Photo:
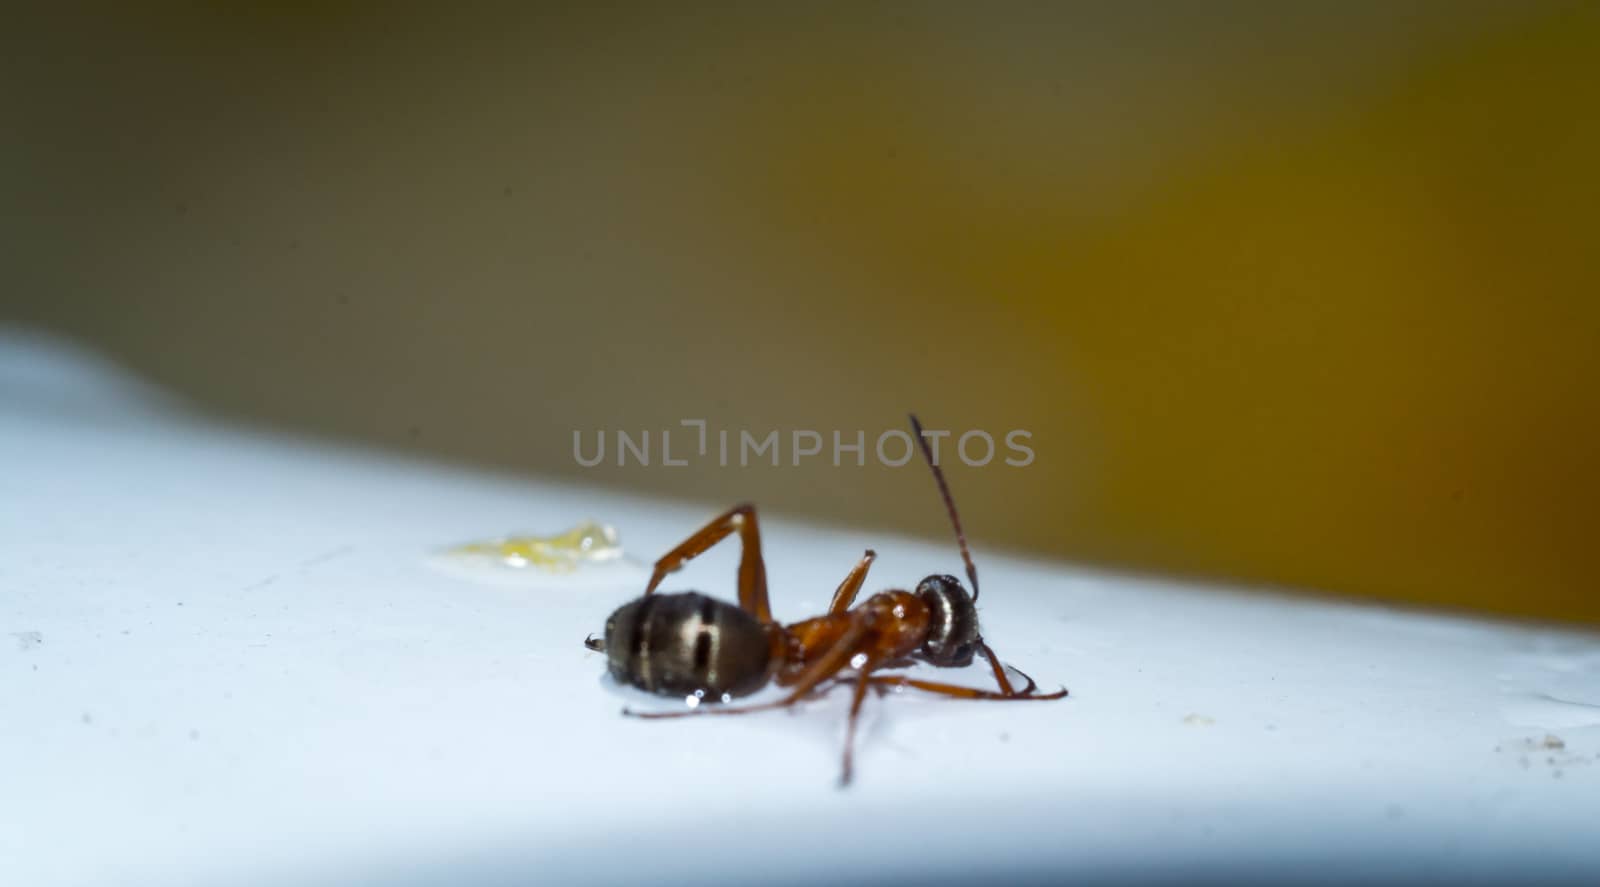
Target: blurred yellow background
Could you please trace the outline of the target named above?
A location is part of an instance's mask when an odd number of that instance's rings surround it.
[[[508,469],[722,504],[750,498],[772,511],[862,526],[947,534],[934,491],[921,468],[577,466],[572,431],[665,429],[692,417],[729,430],[885,430],[916,408],[930,427],[1032,430],[1032,466],[951,467],[951,483],[980,553],[1010,547],[1092,563],[1538,617],[1600,621],[1589,517],[1600,504],[1600,299],[1596,212],[1600,205],[1600,5],[1465,3],[1390,4],[860,5],[417,12],[356,5],[12,13],[4,34],[0,319],[62,331],[222,414]]]

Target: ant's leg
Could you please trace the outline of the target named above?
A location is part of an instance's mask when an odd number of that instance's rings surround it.
[[[1027,680],[1027,686],[1020,690],[1017,695],[1026,696],[1034,694],[1037,689],[1037,683],[1026,673],[1012,666],[1010,668]]]
[[[1003,695],[1008,696],[1018,695],[1011,685],[1005,673],[1004,667],[989,646],[980,639],[978,643],[979,649],[991,664],[994,675]]]
[[[1026,680],[1026,685],[1021,690],[1017,690],[1011,695],[1018,696],[1029,696],[1034,694],[1037,689],[1037,684],[1031,676],[1013,666],[1006,667],[1015,672]],[[833,683],[826,685],[814,692],[812,698],[818,698],[828,692],[853,681],[853,676],[844,678],[836,678]],[[909,668],[916,665],[916,661],[909,658],[883,663],[874,666],[880,669],[894,669]],[[888,692],[889,686],[882,683],[876,683],[873,687],[880,697]]]
[[[829,608],[829,614],[837,614],[845,612],[849,609],[864,582],[867,572],[876,556],[874,550],[868,549],[837,588]]]
[[[892,676],[874,676],[866,679],[871,685],[888,687],[906,686],[932,693],[954,697],[968,699],[1023,701],[1060,699],[1069,695],[1065,687],[1051,694],[1003,694],[955,685],[920,680],[897,675]]]
[[[668,574],[675,571],[737,530],[740,535],[742,548],[738,574],[738,598],[740,607],[753,615],[762,623],[772,622],[768,597],[766,575],[761,551],[759,530],[754,505],[744,502],[714,519],[658,560],[644,594],[650,595]]]
[[[1033,678],[1025,672],[1012,666],[1008,666],[999,661],[992,649],[983,640],[978,641],[981,650],[992,666],[996,679],[1002,690],[1002,695],[1023,697],[1033,695],[1037,689],[1037,685]],[[1027,681],[1027,685],[1019,691],[1013,689],[1010,682],[1005,673],[1006,668],[1010,668]],[[1061,695],[1065,695],[1064,688]]]
[[[738,707],[718,705],[703,705],[681,711],[653,712],[637,712],[627,708],[622,709],[624,715],[648,719],[657,719],[704,715],[733,715],[791,706],[810,697],[814,689],[825,680],[835,675],[847,665],[850,659],[861,647],[860,642],[866,633],[867,615],[863,614],[854,620],[844,634],[825,653],[802,672],[788,695],[778,701]]]
[[[847,725],[847,733],[843,753],[840,787],[848,786],[852,780],[853,764],[853,751],[858,717],[864,701],[867,689],[871,686],[867,672],[863,670],[856,679],[856,685]]]
[[[626,716],[644,719],[660,719],[707,715],[735,715],[782,708],[794,704],[795,700],[786,698],[772,702],[736,707],[710,704],[680,711],[636,711],[625,707],[621,713]]]

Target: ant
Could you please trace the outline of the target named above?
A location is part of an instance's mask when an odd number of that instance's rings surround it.
[[[956,698],[996,700],[1052,700],[1067,696],[1067,689],[1041,695],[1031,677],[1020,691],[1008,680],[1006,669],[980,635],[976,606],[979,592],[977,573],[948,487],[915,415],[910,416],[911,426],[935,478],[954,529],[972,591],[951,575],[929,575],[912,592],[896,589],[880,592],[852,608],[876,554],[868,549],[836,589],[826,614],[784,626],[771,616],[755,506],[743,503],[721,514],[658,560],[644,594],[616,610],[607,621],[603,640],[590,636],[584,643],[590,650],[607,653],[610,675],[616,680],[656,694],[685,696],[694,707],[676,712],[636,712],[624,709],[624,715],[650,719],[703,715],[731,715],[792,706],[845,683],[854,685],[839,785],[848,785],[852,777],[852,749],[858,716],[868,689],[911,688]],[[653,594],[666,576],[737,531],[743,547],[738,572],[738,606],[693,591]],[[998,692],[874,672],[922,661],[938,667],[965,667],[980,653],[991,664]],[[773,683],[791,690],[779,701],[739,707],[719,705]]]

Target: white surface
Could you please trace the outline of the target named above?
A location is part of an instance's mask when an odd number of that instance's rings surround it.
[[[518,530],[558,530],[587,515],[616,523],[632,556],[652,560],[710,513],[209,427],[168,410],[126,410],[138,388],[111,384],[73,357],[14,338],[0,341],[0,883],[492,883],[906,880],[946,883],[1001,877],[1206,880],[1600,880],[1600,640],[1593,635],[1210,590],[998,558],[984,550],[983,514],[965,515],[978,540],[985,634],[1004,658],[1074,695],[1062,703],[988,704],[900,696],[871,701],[853,788],[835,789],[845,694],[788,714],[646,723],[620,718],[621,694],[602,680],[603,659],[579,645],[636,587],[527,588],[462,580],[425,565],[441,546]],[[800,527],[766,516],[764,527],[775,609],[783,619],[814,614],[867,543],[880,551],[869,591],[960,567],[953,547]],[[732,596],[733,546],[727,545],[667,584]]]

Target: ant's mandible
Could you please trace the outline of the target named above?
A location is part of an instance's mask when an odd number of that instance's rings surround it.
[[[838,684],[854,683],[840,783],[847,786],[852,777],[852,749],[857,719],[868,689],[911,688],[952,697],[991,700],[1052,700],[1067,696],[1067,689],[1040,695],[1031,677],[1021,690],[1013,687],[1000,660],[981,637],[975,604],[979,592],[976,572],[950,492],[914,414],[910,425],[933,473],[953,525],[972,593],[953,575],[930,575],[912,592],[896,589],[880,592],[852,607],[876,554],[869,549],[839,584],[826,614],[784,626],[771,617],[755,506],[741,503],[710,522],[658,560],[644,594],[616,610],[607,621],[603,639],[587,638],[586,647],[606,654],[613,679],[656,694],[689,697],[706,703],[680,712],[623,712],[639,718],[727,715],[791,706]],[[654,594],[664,578],[736,531],[743,547],[738,572],[738,606],[693,591]],[[923,661],[938,667],[962,667],[972,663],[979,653],[991,664],[998,692],[875,672]],[[736,707],[719,704],[753,692],[774,681],[791,692],[773,703]]]

